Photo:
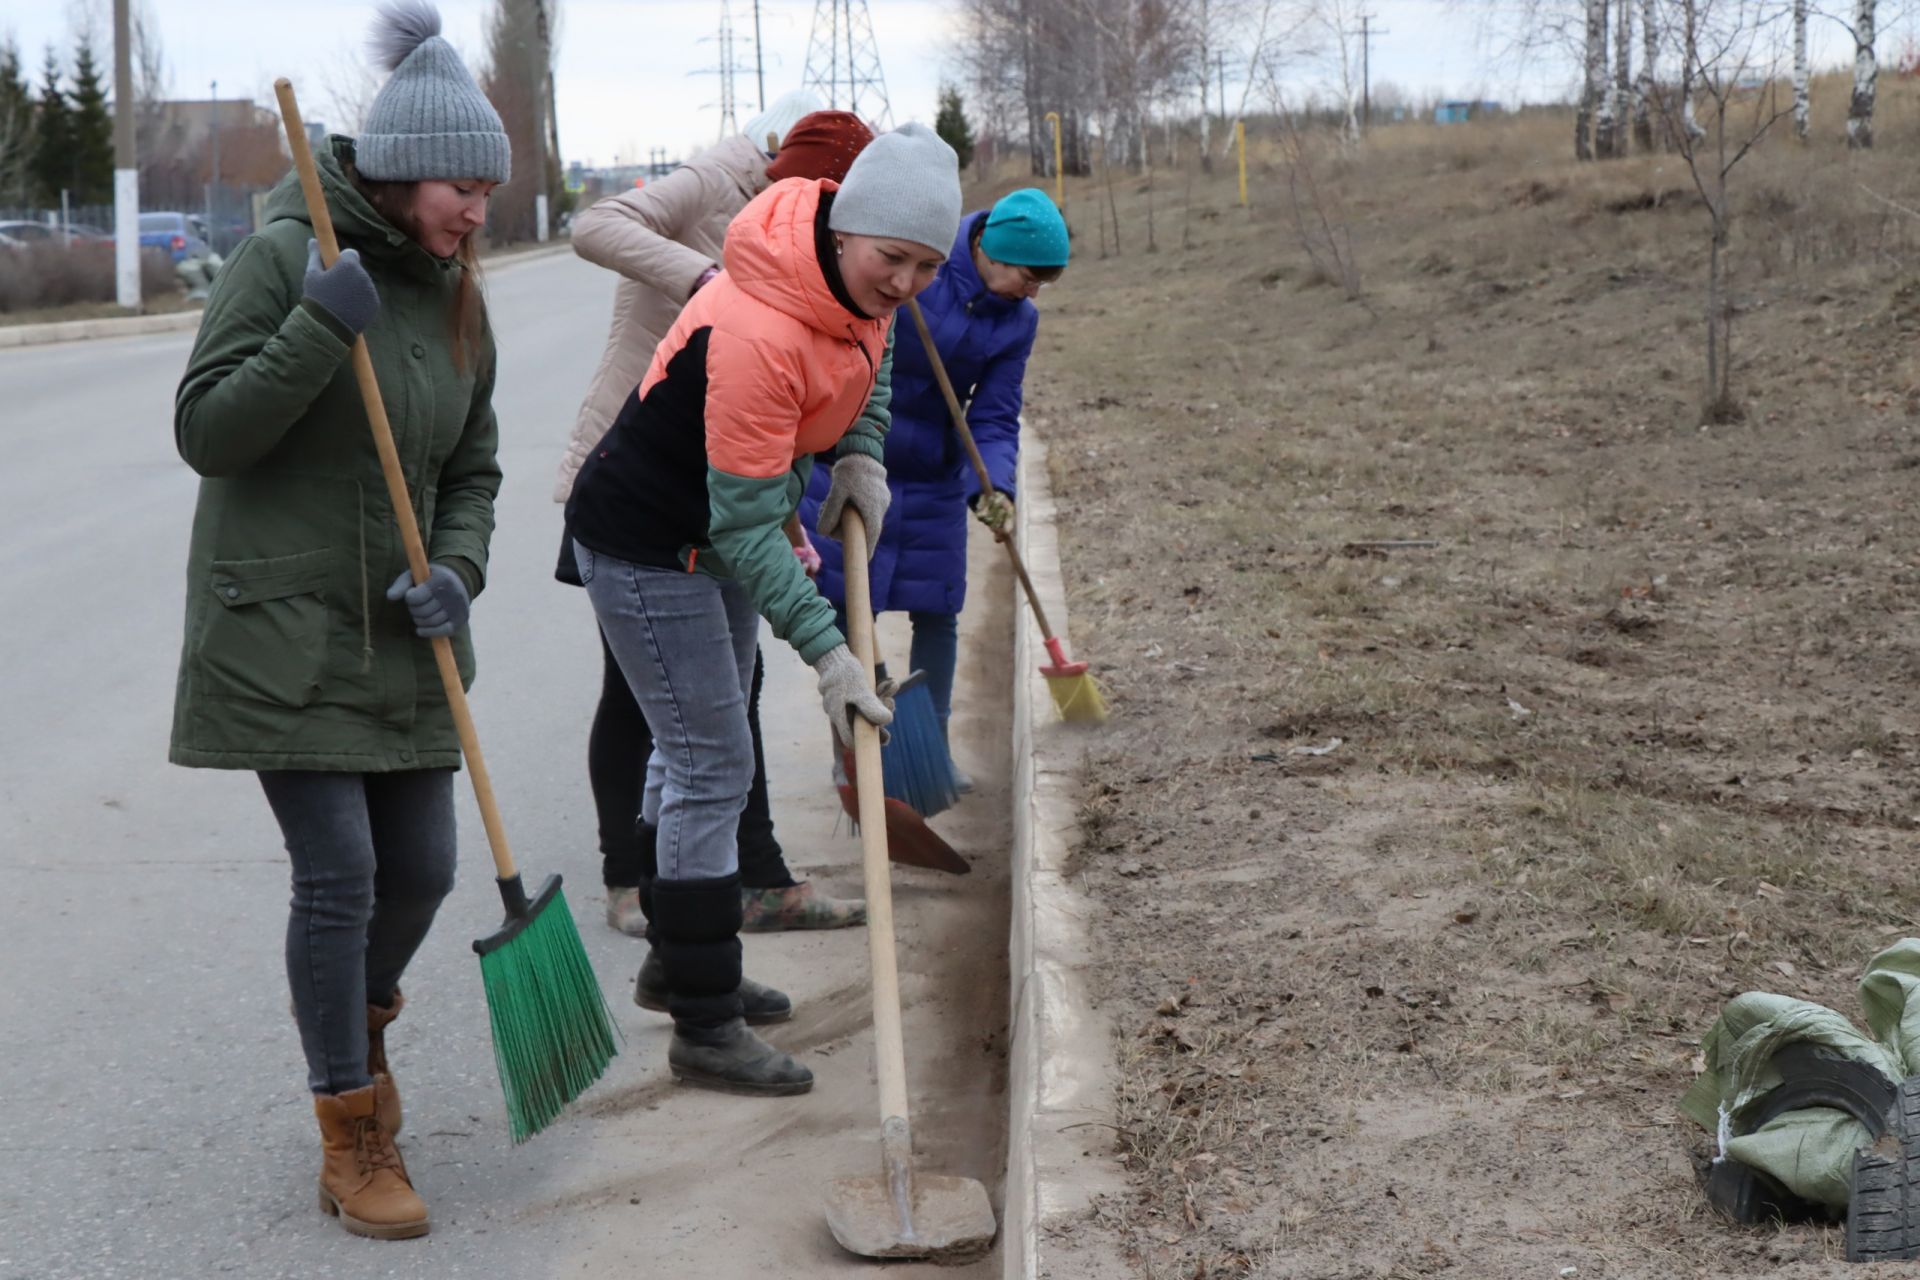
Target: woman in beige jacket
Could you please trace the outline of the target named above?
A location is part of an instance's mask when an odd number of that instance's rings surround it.
[[[577,255],[620,274],[607,348],[579,413],[553,496],[564,504],[580,468],[644,375],[659,344],[692,294],[719,272],[726,230],[735,215],[771,183],[789,177],[840,179],[873,134],[851,113],[818,111],[795,118],[791,94],[748,128],[772,134],[757,140],[745,134],[726,139],[654,183],[601,200],[574,220],[573,243]],[[636,936],[646,935],[654,864],[654,832],[639,819],[641,794],[653,737],[603,635],[603,688],[589,737],[589,775],[597,812],[609,926]],[[757,770],[737,834],[745,930],[837,928],[865,921],[863,901],[828,897],[791,875],[772,827],[757,709],[764,669],[757,660],[748,710]],[[579,586],[570,530],[563,535],[556,578]],[[805,560],[811,549],[800,534],[795,551]],[[768,141],[779,145],[771,159],[761,146]]]

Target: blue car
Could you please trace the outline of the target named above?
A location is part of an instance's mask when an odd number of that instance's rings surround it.
[[[200,217],[177,212],[142,212],[139,217],[139,234],[142,247],[158,248],[168,253],[174,264],[210,257],[211,251],[204,221]]]

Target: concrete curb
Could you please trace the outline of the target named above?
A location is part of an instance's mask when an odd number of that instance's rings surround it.
[[[0,349],[6,349],[65,342],[193,331],[198,328],[203,312],[195,309],[174,313],[7,326],[0,326]]]
[[[202,315],[202,310],[194,309],[174,313],[9,326],[0,326],[0,349],[89,340],[197,331]],[[524,263],[548,258],[572,251],[570,239],[563,239],[550,245],[505,256],[492,264],[482,259],[482,270],[488,274],[509,270]]]
[[[1109,1138],[1068,1127],[1112,1123],[1111,1041],[1108,1020],[1093,1009],[1089,992],[1091,903],[1070,884],[1064,868],[1079,840],[1080,744],[1076,729],[1058,720],[1040,665],[1047,659],[1038,627],[1023,598],[1017,605],[1013,723],[1013,843],[1008,1161],[1002,1241],[1006,1280],[1035,1280],[1043,1274],[1046,1230],[1052,1222],[1084,1212],[1095,1194],[1125,1186],[1114,1162],[1087,1153],[1105,1147]],[[1067,635],[1067,616],[1059,562],[1054,502],[1047,479],[1045,447],[1029,429],[1022,440],[1018,503],[1020,548],[1031,578],[1052,623]]]

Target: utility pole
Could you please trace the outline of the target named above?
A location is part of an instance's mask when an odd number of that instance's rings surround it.
[[[1222,130],[1226,129],[1228,123],[1225,92],[1225,73],[1224,50],[1218,53],[1218,90]]]
[[[762,52],[761,19],[761,0],[753,0],[754,41],[756,66],[758,113],[764,113],[766,109],[764,90],[764,66]]]
[[[1391,34],[1388,30],[1371,27],[1371,15],[1364,13],[1361,17],[1361,26],[1360,35],[1362,43],[1363,82],[1362,127],[1363,131],[1370,128],[1371,123],[1370,104],[1370,56],[1371,40],[1376,36]]]
[[[209,247],[214,249],[213,238],[217,233],[217,206],[220,165],[220,127],[217,86],[217,79],[211,82],[210,130],[211,134],[211,153],[210,176],[207,193],[207,215]]]
[[[549,216],[547,137],[546,109],[548,104],[547,79],[552,60],[549,48],[549,25],[545,0],[534,0],[537,36],[532,53],[536,63],[526,83],[533,101],[535,173],[534,218],[536,243],[548,240]]]
[[[116,294],[119,306],[132,311],[141,310],[138,177],[131,47],[130,0],[114,0],[113,14],[115,49],[115,152],[114,213]]]

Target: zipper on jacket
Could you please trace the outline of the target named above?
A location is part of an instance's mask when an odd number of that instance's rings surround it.
[[[850,344],[858,349],[869,366],[869,400],[877,381],[877,368],[872,357],[856,337],[849,336]],[[866,405],[864,401],[842,435],[857,425]]]

